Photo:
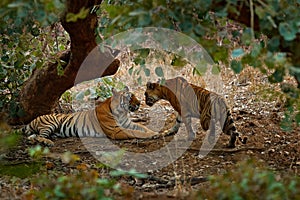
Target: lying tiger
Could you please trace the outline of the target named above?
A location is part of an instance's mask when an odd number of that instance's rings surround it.
[[[98,104],[95,109],[87,111],[79,112],[68,114],[52,114],[40,116],[35,119],[25,127],[23,131],[27,134],[29,140],[33,142],[38,141],[36,142],[42,143],[48,146],[52,146],[55,144],[49,139],[53,137],[69,137],[73,136],[82,137],[88,136],[93,137],[106,137],[117,140],[139,138],[151,138],[159,134],[140,124],[134,123],[128,118],[128,113],[135,111],[139,108],[140,104],[139,100],[129,90],[127,86],[123,91],[118,92],[114,89],[112,90],[113,96]]]
[[[210,128],[210,133],[208,138],[210,143],[213,143],[215,139],[215,123],[219,122],[224,133],[230,136],[228,147],[234,149],[237,135],[242,144],[246,144],[247,138],[242,139],[237,131],[230,111],[224,99],[219,95],[213,92],[211,92],[203,88],[189,83],[183,78],[178,77],[171,79],[165,80],[164,84],[147,82],[145,96],[146,104],[150,106],[154,105],[158,100],[163,99],[167,100],[178,113],[176,120],[176,124],[169,130],[167,134],[176,133],[178,130],[182,121],[185,125],[188,133],[189,140],[194,140],[195,134],[191,125],[191,117],[200,118],[200,123],[203,129],[206,131]]]

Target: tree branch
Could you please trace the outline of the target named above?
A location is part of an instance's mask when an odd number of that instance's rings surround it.
[[[61,53],[60,59],[67,63],[64,67],[63,65],[64,73],[62,76],[58,75],[57,68],[58,63],[48,63],[43,68],[34,70],[29,79],[25,82],[21,91],[19,99],[21,107],[24,111],[25,115],[21,117],[10,119],[9,122],[12,125],[26,124],[38,116],[45,114],[49,114],[54,105],[56,104],[60,97],[65,91],[73,86],[76,78],[77,73],[88,54],[97,46],[95,38],[95,29],[97,25],[97,17],[96,13],[90,13],[83,19],[79,19],[75,22],[70,22],[66,21],[66,17],[67,13],[78,13],[83,8],[89,9],[91,11],[95,5],[101,4],[101,0],[89,0],[85,1],[81,0],[66,0],[66,10],[61,19],[61,23],[70,36],[71,42],[71,46],[70,50]],[[99,72],[96,77],[111,75],[115,73],[119,67],[120,61],[111,56],[109,62],[105,64],[100,60],[98,60],[93,67],[97,67]],[[86,76],[87,79],[92,77]],[[93,78],[95,78],[95,72]]]

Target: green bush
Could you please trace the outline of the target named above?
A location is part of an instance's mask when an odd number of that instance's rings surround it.
[[[222,200],[231,199],[237,200],[246,199],[260,199],[264,200],[299,199],[300,197],[300,178],[286,174],[280,175],[280,174],[262,167],[259,163],[252,160],[245,161],[247,162],[238,163],[236,167],[222,175],[214,176],[209,177],[210,185],[206,190],[200,190],[198,193],[198,197],[201,199],[224,199]]]
[[[114,88],[118,90],[122,90],[123,89],[125,85],[114,78],[110,77],[104,77],[100,79],[98,79],[99,81],[95,87],[88,88],[79,92],[75,92],[73,95],[73,97],[70,97],[70,94],[66,92],[62,95],[63,99],[67,99],[65,98],[68,97],[70,102],[71,100],[82,101],[86,96],[89,100],[93,100],[98,99],[102,101],[112,96],[112,88]]]
[[[35,185],[42,189],[38,190],[32,190],[30,193],[37,199],[71,199],[76,200],[87,199],[112,199],[108,197],[112,195],[111,191],[118,191],[118,185],[113,180],[103,179],[99,178],[98,172],[94,170],[87,171],[82,171],[77,174],[73,175],[65,175],[59,176],[52,174],[48,175],[44,175],[35,180]]]

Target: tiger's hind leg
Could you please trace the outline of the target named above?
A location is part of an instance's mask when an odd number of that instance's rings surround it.
[[[208,141],[211,144],[213,144],[215,141],[216,123],[216,121],[213,117],[212,119],[209,115],[202,115],[200,118],[200,123],[203,130],[205,131],[209,130]]]
[[[194,131],[193,130],[192,125],[192,121],[190,116],[187,116],[182,118],[183,119],[183,123],[184,123],[188,133],[188,140],[190,141],[194,140],[196,135]]]
[[[237,133],[233,131],[230,131],[230,136],[229,145],[228,143],[227,148],[235,148],[235,144],[237,135]]]
[[[209,143],[212,144],[216,141],[215,140],[216,134],[215,136],[216,128],[216,124],[215,119],[211,119],[210,122],[210,128],[208,138]]]

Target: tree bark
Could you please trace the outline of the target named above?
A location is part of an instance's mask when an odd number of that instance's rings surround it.
[[[45,114],[49,114],[54,105],[56,104],[60,97],[65,91],[73,86],[76,79],[77,73],[86,57],[97,45],[95,39],[95,29],[97,25],[97,14],[89,12],[85,19],[79,19],[75,22],[70,22],[66,21],[66,13],[79,13],[80,9],[85,8],[91,11],[94,5],[100,4],[102,0],[66,0],[66,10],[61,19],[61,22],[65,30],[70,34],[71,44],[70,50],[60,53],[59,59],[67,63],[63,67],[64,71],[63,75],[58,75],[57,67],[59,63],[49,63],[42,68],[34,70],[32,74],[22,87],[19,98],[20,107],[24,112],[23,116],[10,119],[9,122],[12,125],[26,124],[38,116]],[[109,62],[102,66],[103,63],[98,59],[94,67],[98,67],[98,73],[92,77],[88,75],[83,79],[81,81],[114,74],[118,69],[120,62],[111,55]]]

